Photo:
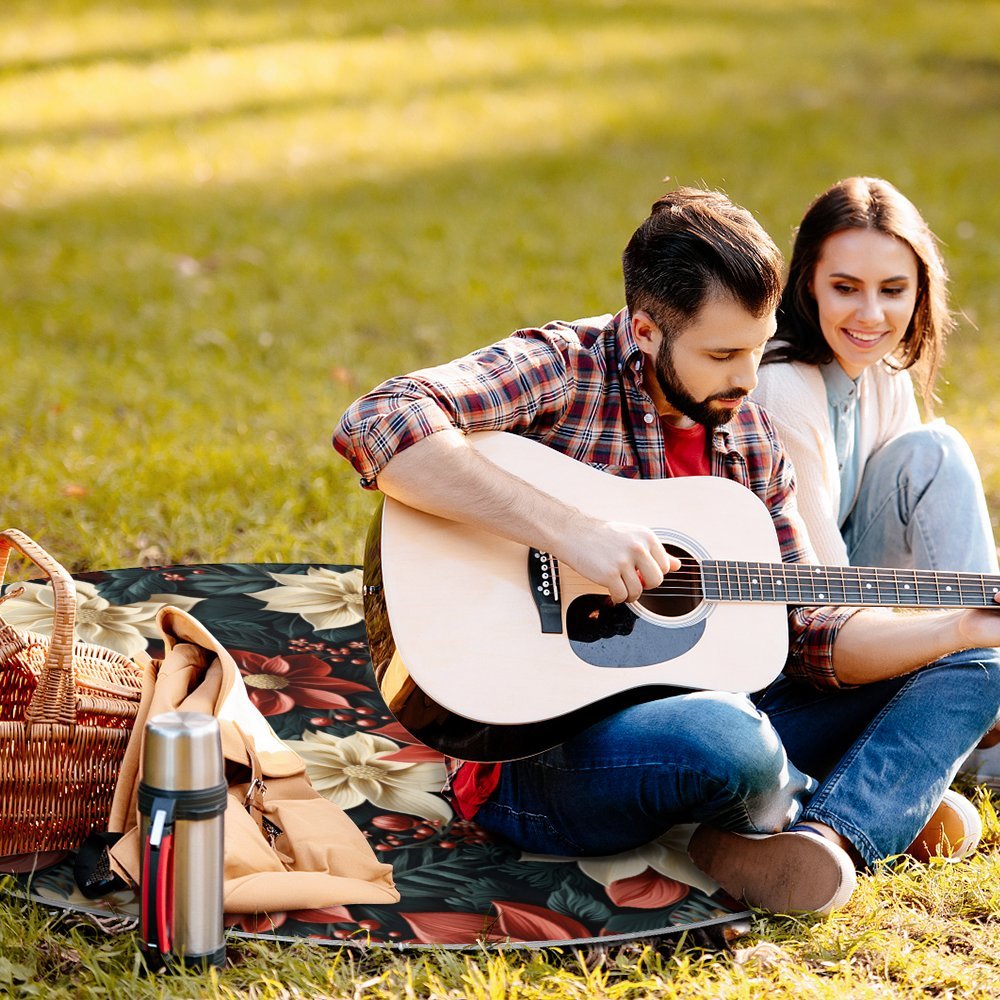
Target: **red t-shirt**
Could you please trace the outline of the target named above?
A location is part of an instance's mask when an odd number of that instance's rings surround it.
[[[702,424],[681,428],[669,424],[661,418],[661,425],[665,440],[665,460],[670,477],[699,476],[710,475],[709,440],[707,429]],[[466,763],[458,771],[451,782],[451,794],[457,813],[464,819],[471,819],[496,788],[500,779],[502,763]]]
[[[678,478],[688,476],[710,476],[709,439],[705,425],[697,424],[690,427],[676,427],[661,418],[660,422],[665,440],[665,461],[671,478]]]

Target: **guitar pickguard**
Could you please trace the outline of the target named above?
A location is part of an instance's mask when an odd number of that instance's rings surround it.
[[[594,666],[611,668],[642,667],[674,659],[693,649],[701,639],[705,629],[705,619],[681,626],[665,626],[640,618],[625,604],[614,605],[606,595],[586,594],[574,599],[566,611],[566,631],[570,646],[580,659]]]

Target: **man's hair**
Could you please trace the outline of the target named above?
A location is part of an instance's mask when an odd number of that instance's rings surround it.
[[[892,184],[881,178],[857,176],[841,180],[814,199],[802,219],[795,239],[787,281],[778,313],[778,326],[774,350],[765,354],[764,363],[797,360],[816,365],[830,361],[834,355],[822,334],[813,287],[814,274],[826,240],[832,235],[849,230],[871,230],[906,243],[915,254],[917,265],[917,295],[913,318],[896,352],[884,361],[889,367],[899,369],[913,368],[927,409],[932,406],[934,382],[943,356],[947,336],[954,324],[947,300],[947,273],[935,236],[915,206]]]
[[[654,203],[649,216],[634,233],[622,255],[626,303],[631,315],[641,310],[649,314],[667,340],[672,340],[693,320],[709,296],[722,292],[729,294],[756,319],[775,309],[780,299],[782,256],[772,239],[748,211],[732,203],[723,193],[684,187],[666,194]]]

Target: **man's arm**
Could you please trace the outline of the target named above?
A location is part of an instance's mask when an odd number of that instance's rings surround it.
[[[838,679],[844,684],[858,685],[908,673],[951,653],[970,648],[1000,646],[1000,608],[996,610],[953,610],[899,614],[886,609],[865,609],[855,614],[840,627],[833,645],[833,668]],[[1000,593],[994,598],[1000,605]]]
[[[614,601],[636,600],[644,587],[659,586],[664,573],[679,568],[679,560],[669,555],[648,526],[597,520],[535,488],[529,483],[496,466],[470,446],[464,434],[456,429],[445,429],[424,438],[395,454],[378,474],[378,487],[386,494],[411,507],[466,524],[553,554],[586,578],[606,588]]]

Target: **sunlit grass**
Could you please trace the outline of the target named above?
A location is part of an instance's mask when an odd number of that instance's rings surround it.
[[[531,21],[483,29],[442,27],[416,31],[389,24],[381,35],[288,39],[174,51],[148,61],[102,59],[0,78],[0,133],[6,138],[0,164],[11,172],[6,205],[49,204],[99,191],[260,181],[321,167],[329,181],[356,183],[359,177],[389,178],[425,169],[597,142],[622,120],[663,111],[662,68],[699,59],[706,51],[739,50],[739,31],[701,23],[672,25],[651,43],[640,19],[623,16],[622,23],[575,27]]]
[[[621,302],[619,251],[669,175],[673,182],[718,186],[755,211],[785,248],[806,201],[836,178],[857,172],[887,175],[915,200],[943,241],[963,322],[953,340],[940,409],[973,443],[995,512],[1000,513],[997,335],[1000,315],[1000,203],[992,195],[999,174],[1000,4],[992,0],[871,4],[855,0],[581,0],[296,2],[7,0],[0,15],[0,324],[4,348],[2,518],[34,535],[73,570],[166,561],[358,561],[371,500],[327,443],[335,420],[354,396],[389,374],[445,360],[527,324],[616,310]],[[356,996],[394,996],[823,997],[998,995],[998,832],[991,801],[983,799],[989,845],[971,864],[883,872],[866,878],[848,909],[827,921],[760,918],[734,954],[624,952],[601,964],[575,957],[351,956],[320,949],[241,943],[217,984],[200,979],[164,987],[138,974],[133,941],[57,930],[45,913],[13,901],[0,909],[0,994],[54,996]]]
[[[2,410],[10,441],[4,506],[9,520],[34,531],[73,566],[131,563],[153,544],[167,559],[359,559],[359,533],[370,506],[326,441],[349,398],[389,373],[446,359],[525,324],[616,309],[621,300],[618,251],[668,174],[677,182],[720,186],[754,209],[784,244],[805,201],[833,178],[852,172],[885,173],[911,193],[948,245],[958,303],[972,320],[956,339],[949,374],[979,367],[1000,302],[994,276],[1000,209],[983,196],[997,172],[993,109],[999,86],[990,29],[1000,26],[998,4],[971,3],[900,5],[682,3],[448,4],[417,4],[129,4],[7,4],[0,42],[0,200],[3,322],[10,360]],[[971,395],[945,387],[946,410],[981,452],[993,452],[990,423],[973,417]],[[988,488],[997,496],[996,467],[983,455]],[[947,131],[948,144],[926,141]]]

